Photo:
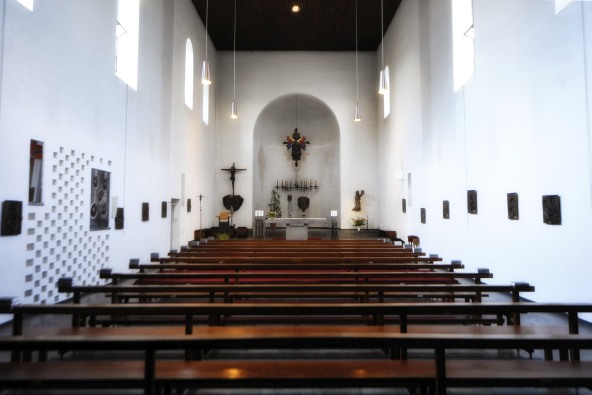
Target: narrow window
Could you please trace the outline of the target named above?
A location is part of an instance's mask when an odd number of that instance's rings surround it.
[[[118,0],[118,10],[115,35],[116,35],[116,64],[115,75],[133,89],[137,91],[138,61],[139,23],[139,0]]]
[[[186,44],[185,72],[185,104],[191,109],[193,109],[193,94],[194,60],[193,49],[192,44],[190,39],[187,39]]]
[[[31,140],[30,145],[30,156],[29,160],[30,164],[29,179],[29,204],[42,204],[42,185],[43,163],[43,142]]]
[[[412,206],[412,173],[408,173],[407,179],[408,181],[408,205],[411,206]]]
[[[555,0],[555,14],[557,15],[571,3],[574,1],[572,0]]]
[[[34,0],[17,0],[19,3],[29,10],[32,11],[34,10]]]
[[[386,119],[390,114],[390,94],[391,90],[390,79],[390,71],[388,66],[386,66],[384,70],[384,77],[386,84],[388,88],[386,92],[382,95],[383,97],[383,105],[384,119]]]
[[[202,118],[204,123],[207,125],[209,124],[209,89],[210,85],[203,84],[203,113]]]
[[[454,90],[455,92],[462,88],[474,74],[474,28],[473,19],[472,0],[452,0],[452,22],[453,50]]]

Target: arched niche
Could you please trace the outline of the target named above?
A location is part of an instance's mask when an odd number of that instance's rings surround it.
[[[330,210],[337,210],[340,206],[340,135],[338,123],[334,113],[327,104],[315,97],[303,94],[289,94],[274,99],[260,113],[255,124],[253,136],[254,140],[253,187],[253,210],[263,210],[267,213],[272,189],[281,184],[283,180],[308,180],[317,183],[318,188],[306,191],[296,190],[287,191],[279,189],[282,212],[282,217],[288,217],[288,195],[292,195],[291,213],[292,217],[302,217],[302,212],[298,207],[297,200],[299,196],[308,196],[310,200],[309,209],[304,213],[306,217],[321,218],[330,218]],[[290,152],[283,143],[294,131],[296,126],[302,136],[306,136],[310,143],[302,153],[301,159],[296,167]]]

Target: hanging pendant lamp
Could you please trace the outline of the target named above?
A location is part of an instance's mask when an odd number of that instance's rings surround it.
[[[205,49],[205,53],[206,57],[202,65],[202,81],[201,79],[202,84],[206,85],[210,85],[212,83],[210,74],[210,70],[209,63],[207,57],[208,32],[208,20],[209,4],[209,0],[206,3],[206,20]]]
[[[356,9],[355,10],[355,36],[356,40],[355,47],[356,51],[355,55],[356,61],[356,102],[354,118],[354,122],[360,122],[361,120],[359,102],[359,88],[358,65],[358,31],[357,10],[357,0],[356,0],[355,5]]]
[[[380,72],[379,83],[379,87],[378,94],[385,94],[388,90],[388,85],[384,71],[384,30],[383,23],[384,25],[383,6],[383,0],[381,0],[381,33],[382,37],[381,46],[381,52],[382,68]]]

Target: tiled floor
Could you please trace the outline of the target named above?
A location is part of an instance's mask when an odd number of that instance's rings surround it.
[[[186,391],[186,395],[220,395],[224,394],[247,395],[315,395],[319,394],[334,395],[341,394],[348,395],[361,394],[384,395],[409,394],[406,389],[361,389],[339,388],[337,389],[300,389],[294,390],[266,389],[231,390],[217,390],[207,389]],[[592,389],[549,389],[525,388],[483,389],[476,389],[449,389],[448,395],[470,395],[474,394],[497,395],[523,394],[528,395],[592,395]],[[236,352],[232,353],[228,351],[210,354],[210,358],[246,358],[250,357],[275,358],[297,358],[310,357],[311,351],[294,351],[290,352],[270,350],[266,351]],[[89,390],[85,391],[75,390],[67,391],[0,391],[0,395],[7,395],[20,394],[24,395],[35,394],[51,395],[88,394],[131,395],[142,394],[142,391],[132,390]],[[568,326],[565,317],[551,314],[527,314],[522,319],[522,325],[548,325],[555,324]],[[346,357],[381,358],[382,354],[377,351],[341,350],[337,351],[321,351],[317,350],[313,352],[316,357],[323,358],[334,356]],[[31,317],[26,321],[26,326],[41,326],[45,325],[54,326],[69,325],[68,319],[61,317]],[[377,231],[367,230],[345,230],[340,232],[340,238],[345,239],[368,238],[377,238]],[[523,351],[509,350],[497,353],[494,357],[517,357],[528,358],[528,354]],[[310,237],[326,238],[330,237],[330,230],[322,229],[311,229]],[[583,322],[580,327],[580,333],[592,333],[592,325]],[[490,295],[489,300],[493,301],[511,300],[505,295]],[[283,230],[275,230],[273,235],[268,234],[266,238],[283,237]],[[582,360],[592,360],[592,353],[585,350],[582,354]],[[7,326],[0,328],[0,334],[10,334],[10,328]],[[542,352],[536,351],[532,357],[536,359],[543,359]],[[490,358],[492,354],[480,353],[475,357]],[[5,360],[6,356],[2,356],[1,360]]]

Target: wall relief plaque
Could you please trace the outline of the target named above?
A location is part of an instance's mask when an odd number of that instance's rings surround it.
[[[544,223],[551,225],[561,225],[561,204],[559,195],[547,195],[542,197],[543,209],[543,219]]]
[[[161,204],[161,218],[165,218],[167,217],[168,203],[166,201],[162,201]]]
[[[477,191],[475,190],[471,190],[467,191],[467,205],[468,213],[473,214],[477,214],[478,210],[477,209]]]
[[[149,203],[145,202],[143,202],[141,207],[142,213],[141,212],[143,222],[149,221]]]
[[[115,225],[115,229],[119,230],[124,229],[124,208],[117,208],[116,210]]]
[[[22,201],[15,201],[7,200],[2,203],[2,208],[1,227],[0,236],[8,236],[17,235],[21,234],[22,222]]]
[[[109,206],[110,184],[110,172],[97,169],[92,169],[91,174],[91,183],[90,230],[97,230],[108,229],[109,223]]]
[[[507,201],[508,219],[513,220],[518,220],[519,218],[519,213],[518,194],[516,193],[508,193],[507,196]]]

